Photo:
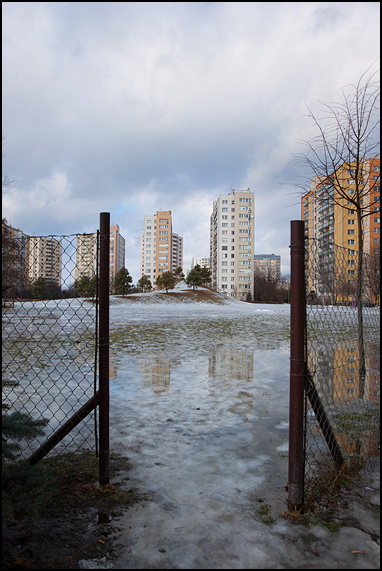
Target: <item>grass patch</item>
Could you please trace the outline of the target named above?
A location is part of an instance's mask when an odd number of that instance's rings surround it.
[[[265,524],[270,525],[275,521],[271,514],[271,507],[270,505],[265,503],[260,503],[262,504],[258,507],[257,507],[255,511],[256,515],[255,517],[259,520]]]
[[[299,509],[290,509],[282,515],[283,517],[295,523],[307,525],[314,524],[321,524],[331,531],[338,531],[340,524],[338,520],[338,515],[343,500],[342,493],[355,488],[360,482],[360,474],[361,464],[359,459],[351,459],[347,462],[339,469],[334,466],[330,459],[323,460],[316,472],[314,479],[311,480],[310,485],[306,485],[306,495],[304,505]]]
[[[24,463],[16,463],[3,469],[3,551],[2,568],[12,568],[71,569],[79,568],[78,563],[79,559],[91,559],[115,554],[115,534],[119,532],[112,526],[112,520],[134,504],[147,498],[135,488],[129,486],[129,464],[127,459],[113,453],[110,458],[110,474],[112,483],[101,487],[98,482],[98,460],[92,452],[80,452],[56,455],[43,460],[35,466],[28,466]],[[32,471],[25,475],[25,468]]]

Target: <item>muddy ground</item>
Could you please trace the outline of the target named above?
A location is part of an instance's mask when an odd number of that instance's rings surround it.
[[[19,520],[3,520],[2,568],[47,569],[112,568],[142,568],[138,561],[121,559],[121,554],[126,546],[127,530],[120,527],[123,517],[131,507],[151,501],[149,497],[129,487],[128,472],[123,473],[119,472],[118,482],[122,482],[127,495],[117,493],[120,484],[112,484],[101,496],[95,492],[96,483],[79,485],[74,482],[71,493],[67,481],[59,497],[44,509],[40,517],[36,518],[27,516]],[[367,543],[375,554],[375,562],[379,559],[380,528],[379,521],[379,474],[375,473],[371,486],[366,486],[363,480],[353,481],[352,485],[322,504],[319,513],[310,513],[300,517],[290,517],[286,520],[299,526],[304,523],[304,531],[300,535],[300,541],[304,542],[304,537],[309,535],[309,529],[315,528],[319,525],[331,530],[333,541],[339,538],[338,549],[341,548],[341,530],[349,537],[354,536],[354,553],[349,554],[355,564],[351,568],[365,568],[376,569],[380,567],[370,559],[370,555],[359,549],[358,529],[369,536]],[[326,561],[324,551],[313,553],[320,568],[331,568],[331,560]],[[278,518],[285,521],[286,513],[279,513]],[[114,563],[118,561],[120,566],[122,560],[124,566],[114,567]],[[350,568],[347,562],[343,568]],[[273,511],[273,518],[278,515]]]
[[[116,555],[116,546],[119,530],[111,522],[131,506],[145,499],[145,495],[140,493],[130,485],[128,460],[113,454],[110,460],[111,484],[100,487],[97,480],[98,461],[93,453],[85,452],[80,454],[68,454],[57,456],[41,462],[41,472],[48,471],[52,492],[50,496],[40,495],[36,501],[33,500],[34,491],[28,489],[21,510],[16,510],[15,517],[4,517],[9,508],[3,497],[2,543],[2,568],[49,569],[78,569],[80,559],[110,557]],[[3,493],[8,494],[7,485],[3,478]],[[40,489],[46,486],[42,477]]]

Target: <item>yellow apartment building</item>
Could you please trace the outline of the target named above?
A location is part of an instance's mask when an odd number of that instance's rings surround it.
[[[355,210],[352,206],[351,200],[355,193],[355,180],[354,165],[350,163],[341,166],[330,180],[315,177],[311,182],[311,190],[301,198],[301,216],[305,223],[305,232],[308,239],[309,262],[311,270],[309,276],[309,290],[314,293],[323,301],[349,301],[356,292],[359,227]],[[379,272],[380,232],[380,158],[366,159],[363,164],[361,205],[364,211],[369,213],[362,220],[361,226],[364,240],[365,266],[365,295],[372,301],[376,300],[378,287],[373,282]],[[338,184],[343,192],[340,194]]]

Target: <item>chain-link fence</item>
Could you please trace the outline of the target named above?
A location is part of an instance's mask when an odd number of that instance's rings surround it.
[[[95,397],[97,350],[97,273],[98,245],[97,234],[84,234],[68,236],[28,237],[3,226],[2,269],[3,307],[2,316],[3,342],[3,379],[2,384],[3,402],[8,418],[14,413],[20,413],[38,421],[45,420],[42,434],[30,438],[23,438],[22,416],[13,442],[18,448],[18,458],[28,458],[69,420],[73,428],[57,445],[56,450],[71,451],[96,448],[96,414],[72,417]]]
[[[379,456],[380,408],[380,320],[379,297],[379,258],[364,254],[362,273],[362,299],[357,299],[358,256],[356,251],[322,243],[309,239],[305,242],[306,252],[307,320],[306,360],[307,364],[305,462],[305,495],[311,490],[323,474],[333,467],[338,467],[355,459],[360,466],[367,470]]]

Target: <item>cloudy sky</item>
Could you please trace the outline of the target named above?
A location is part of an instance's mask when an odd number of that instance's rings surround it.
[[[171,209],[173,217],[173,230],[184,237],[184,263],[190,263],[192,257],[209,256],[209,221],[214,199],[232,189],[251,189],[255,194],[255,252],[281,254],[283,274],[289,272],[290,220],[300,218],[300,199],[292,183],[300,176],[293,155],[301,150],[298,140],[310,138],[314,132],[306,113],[306,105],[319,111],[319,101],[341,101],[343,87],[356,81],[369,66],[379,67],[380,31],[380,2],[3,2],[3,173],[14,182],[3,197],[3,215],[11,225],[29,234],[56,235],[92,232],[99,226],[99,212],[111,212],[111,224],[118,224],[126,241],[126,265],[135,283],[139,278],[139,242],[144,216]]]

